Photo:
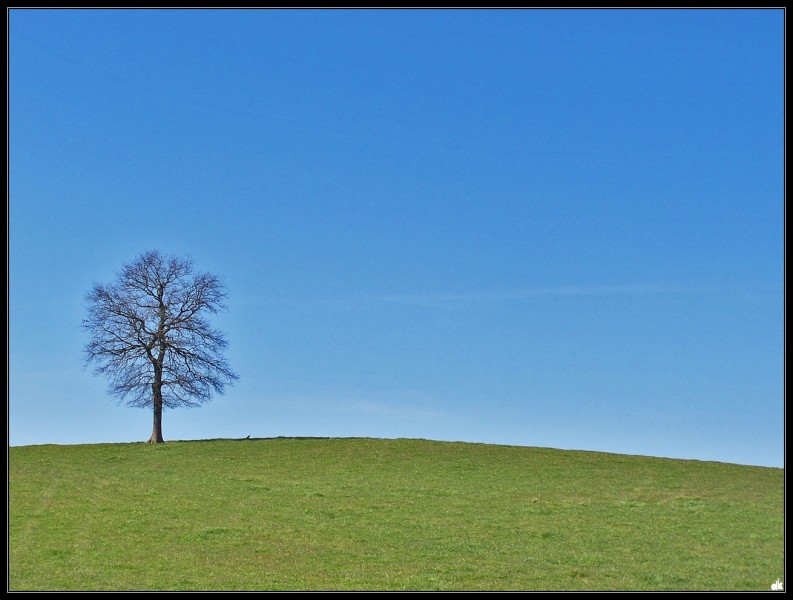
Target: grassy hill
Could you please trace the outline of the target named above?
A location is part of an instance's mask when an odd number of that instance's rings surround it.
[[[413,440],[279,438],[275,439],[172,442],[163,445],[119,444],[14,447],[9,449],[9,588],[65,590],[315,590],[474,590],[663,590],[770,590],[771,583],[783,576],[783,473],[782,469],[549,449]]]

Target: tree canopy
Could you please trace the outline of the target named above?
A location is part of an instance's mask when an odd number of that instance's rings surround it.
[[[214,393],[223,393],[225,387],[238,377],[231,369],[223,355],[227,342],[223,333],[211,326],[206,316],[225,309],[226,294],[220,279],[211,273],[196,273],[190,259],[162,255],[157,251],[148,251],[123,267],[111,284],[95,284],[87,296],[88,317],[82,322],[90,337],[85,349],[88,363],[94,365],[95,373],[108,377],[110,392],[131,406],[154,407],[154,428],[150,442],[162,442],[161,423],[162,408],[193,407],[208,401]]]

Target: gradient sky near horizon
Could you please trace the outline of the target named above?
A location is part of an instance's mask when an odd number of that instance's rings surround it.
[[[185,257],[225,279],[229,310],[214,320],[231,342],[226,356],[241,379],[223,395],[198,409],[165,411],[165,440],[225,437],[320,436],[408,437],[578,449],[776,466],[784,465],[784,11],[764,10],[9,10],[8,432],[10,445],[143,441],[151,434],[151,412],[119,405],[83,360],[85,296],[94,282],[110,282],[122,265],[150,248]]]

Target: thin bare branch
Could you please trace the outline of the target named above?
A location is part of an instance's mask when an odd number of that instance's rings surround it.
[[[113,283],[105,285],[96,284],[87,295],[88,313],[83,325],[89,336],[85,349],[87,363],[92,364],[96,373],[107,377],[111,393],[130,406],[155,406],[159,403],[168,408],[197,406],[209,400],[216,393],[220,393],[238,377],[231,369],[222,354],[228,344],[223,333],[211,327],[205,316],[224,310],[226,295],[219,277],[208,273],[195,273],[190,259],[163,256],[155,250],[140,255],[136,260],[124,266]]]

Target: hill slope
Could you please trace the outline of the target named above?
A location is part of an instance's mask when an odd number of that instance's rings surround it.
[[[10,589],[142,590],[147,589],[298,589],[466,589],[549,590],[656,589],[769,590],[772,582],[783,576],[783,473],[781,469],[548,449],[410,440],[280,438],[276,439],[173,442],[164,445],[130,444],[13,447],[9,449]]]

